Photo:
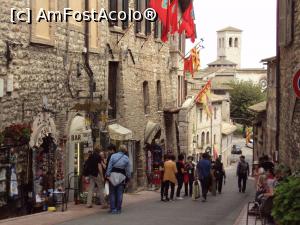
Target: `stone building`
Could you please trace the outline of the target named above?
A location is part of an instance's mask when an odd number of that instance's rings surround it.
[[[261,84],[264,89],[267,85],[267,73],[266,69],[262,68],[241,68],[241,55],[242,47],[241,49],[242,37],[242,30],[232,27],[228,27],[217,31],[217,59],[214,61],[208,64],[208,67],[201,70],[195,75],[194,79],[200,79],[219,77],[216,79],[223,79],[223,83],[229,82],[233,80],[240,81],[250,81],[256,84]]]
[[[185,50],[185,35],[176,35],[170,38],[169,44],[160,42],[161,26],[159,22],[122,22],[111,23],[106,21],[86,23],[73,21],[65,22],[18,23],[14,24],[10,23],[10,9],[24,10],[31,7],[34,16],[40,8],[60,11],[68,7],[79,11],[104,8],[108,10],[124,10],[133,9],[144,11],[148,1],[127,1],[101,0],[25,1],[3,0],[0,10],[2,16],[0,26],[0,54],[2,59],[0,65],[0,131],[13,124],[30,123],[32,131],[29,144],[33,152],[33,158],[43,151],[44,142],[49,137],[54,155],[59,153],[62,170],[58,176],[57,171],[49,171],[56,177],[54,187],[66,184],[68,175],[80,174],[88,151],[97,146],[105,149],[108,143],[123,144],[128,146],[133,175],[133,187],[146,185],[146,156],[151,145],[158,145],[162,151],[172,150],[176,154],[178,147],[177,114],[186,94],[182,70],[181,56]],[[181,3],[180,12],[187,6]],[[34,171],[32,176],[36,176],[41,171]]]
[[[277,42],[276,74],[278,74],[276,82],[277,89],[276,94],[276,112],[278,116],[277,123],[278,134],[277,137],[277,147],[279,151],[279,161],[287,165],[290,165],[293,170],[300,169],[300,99],[296,97],[292,82],[294,74],[300,69],[300,57],[299,50],[300,36],[299,32],[300,28],[300,1],[281,0],[283,1],[278,1],[278,11]]]
[[[232,145],[233,132],[237,129],[230,121],[229,97],[211,94],[212,112],[212,118],[209,117],[203,105],[204,104],[195,103],[195,97],[201,89],[201,83],[191,84],[191,81],[188,86],[188,98],[182,106],[180,113],[179,111],[180,147],[181,151],[187,155],[191,155],[198,159],[201,154],[207,151],[214,155],[221,156],[225,167],[230,164],[229,157]],[[206,84],[202,82],[203,87]]]

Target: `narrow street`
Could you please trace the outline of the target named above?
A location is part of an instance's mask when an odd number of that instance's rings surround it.
[[[208,200],[205,204],[200,201],[193,201],[190,199],[186,199],[179,201],[165,203],[160,201],[159,193],[157,193],[157,198],[140,202],[126,206],[121,215],[111,215],[105,212],[78,219],[63,223],[62,225],[96,225],[100,224],[111,225],[118,224],[127,225],[172,225],[190,224],[207,225],[233,225],[241,210],[249,200],[252,200],[254,195],[253,181],[249,178],[247,190],[245,194],[239,193],[237,189],[237,179],[235,175],[236,162],[226,169],[227,174],[227,178],[223,193],[215,197],[210,195],[208,196]],[[243,147],[243,152],[247,156],[247,160],[250,165],[252,156],[251,153],[252,149]],[[241,146],[245,143],[240,139],[233,141]]]

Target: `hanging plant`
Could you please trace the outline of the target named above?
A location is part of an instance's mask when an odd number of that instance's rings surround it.
[[[31,128],[29,124],[13,124],[12,126],[6,127],[3,133],[4,138],[4,142],[8,144],[26,144],[30,141],[31,131],[32,133]]]

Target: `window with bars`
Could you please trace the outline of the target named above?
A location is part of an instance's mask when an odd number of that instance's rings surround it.
[[[159,79],[157,82],[157,106],[158,110],[161,110],[162,108],[162,101],[161,86],[161,82]]]
[[[143,84],[143,90],[144,106],[144,112],[145,114],[149,114],[150,112],[150,106],[149,91],[148,81],[144,81]]]

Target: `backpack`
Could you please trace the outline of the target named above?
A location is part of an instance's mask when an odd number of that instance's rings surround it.
[[[248,163],[246,162],[240,162],[239,165],[239,174],[243,175],[247,175],[248,171]]]

